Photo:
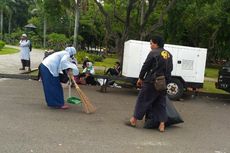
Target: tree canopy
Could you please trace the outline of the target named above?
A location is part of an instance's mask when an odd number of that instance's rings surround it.
[[[160,0],[72,0],[0,0],[0,39],[12,44],[17,41],[22,33],[28,33],[34,44],[41,47],[49,47],[51,40],[54,36],[63,38],[61,43],[74,43],[76,40],[78,47],[83,49],[90,47],[106,48],[107,51],[111,50],[122,56],[123,46],[125,41],[131,39],[144,40],[148,41],[154,35],[162,35],[165,39],[166,43],[180,45],[208,48],[208,55],[210,60],[223,59],[230,58],[230,9],[229,0]],[[35,30],[25,29],[24,26],[29,23],[33,24],[38,28]]]

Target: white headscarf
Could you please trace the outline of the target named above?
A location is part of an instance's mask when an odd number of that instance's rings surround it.
[[[73,55],[76,54],[76,49],[73,47],[66,47],[65,50],[66,51],[68,52],[71,57]]]

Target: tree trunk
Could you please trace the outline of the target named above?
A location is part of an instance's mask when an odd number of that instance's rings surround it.
[[[74,36],[74,46],[77,50],[77,44],[78,46],[77,39],[79,25],[79,14],[80,16],[79,8],[77,3],[76,1],[75,14],[75,21]]]
[[[1,9],[0,12],[1,12],[0,17],[0,40],[4,39],[3,38],[3,9]]]
[[[8,34],[11,34],[11,22],[12,18],[12,14],[11,12],[9,16],[8,27]]]
[[[144,12],[145,0],[142,0],[141,3],[141,10],[140,23],[140,27],[143,25],[144,21]],[[140,36],[140,40],[143,40],[143,38],[141,34]],[[141,27],[140,31],[141,29],[141,33],[143,29]]]
[[[47,29],[46,31],[47,27],[47,20],[45,16],[44,17],[43,31],[43,47],[46,48],[46,33]]]

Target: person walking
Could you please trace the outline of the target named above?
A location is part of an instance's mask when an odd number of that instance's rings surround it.
[[[79,72],[77,67],[76,65],[72,63],[70,58],[76,54],[76,49],[73,47],[68,47],[63,51],[56,52],[50,55],[43,60],[39,67],[41,76],[41,80],[42,80],[45,97],[48,107],[63,109],[68,109],[69,107],[68,105],[64,103],[64,97],[63,90],[61,84],[59,75],[62,74],[66,74],[70,76],[72,76],[72,70],[77,70],[75,71]],[[78,74],[73,74],[76,75]]]
[[[136,103],[133,116],[130,119],[126,124],[133,127],[136,127],[137,121],[138,120],[142,120],[144,116],[149,108],[154,107],[157,111],[156,115],[159,123],[159,130],[160,132],[164,132],[165,128],[165,124],[163,124],[167,121],[166,106],[166,89],[162,91],[158,91],[156,87],[154,86],[154,82],[157,76],[164,76],[167,84],[170,80],[171,76],[171,72],[173,68],[172,60],[172,56],[168,51],[163,48],[164,46],[164,39],[158,36],[156,36],[151,39],[150,44],[150,48],[152,49],[148,55],[141,69],[137,83],[138,84],[136,85],[141,87]]]
[[[25,70],[25,67],[28,67],[28,71],[31,71],[30,62],[31,62],[30,59],[30,46],[31,44],[30,39],[29,41],[26,34],[22,34],[21,39],[19,43],[19,45],[21,49],[20,51],[20,55],[22,66],[19,70]]]

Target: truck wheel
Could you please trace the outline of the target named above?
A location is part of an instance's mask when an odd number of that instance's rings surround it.
[[[183,94],[184,90],[183,83],[178,79],[174,78],[173,77],[171,81],[167,86],[167,93],[168,97],[172,100],[178,100]]]

